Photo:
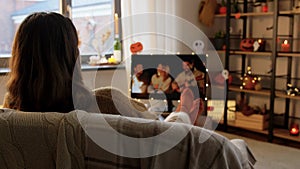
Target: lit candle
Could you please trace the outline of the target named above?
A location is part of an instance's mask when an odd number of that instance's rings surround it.
[[[119,34],[118,33],[118,15],[119,14],[115,13],[115,19],[114,17],[115,25],[115,35]]]
[[[297,136],[299,135],[299,125],[297,124],[293,124],[290,129],[290,135]]]
[[[266,3],[262,3],[262,12],[268,12],[268,7]]]
[[[283,40],[285,41],[281,44],[281,51],[286,52],[290,51],[290,45],[287,40]]]

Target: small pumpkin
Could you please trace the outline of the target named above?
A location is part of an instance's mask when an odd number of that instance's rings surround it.
[[[253,76],[249,75],[247,75],[243,77],[243,88],[246,89],[251,89],[249,90],[255,89],[256,81],[255,81]]]
[[[142,51],[143,50],[143,46],[141,42],[137,42],[130,45],[130,51],[134,54],[135,54]]]
[[[254,40],[252,39],[243,39],[240,43],[240,49],[243,51],[253,51],[254,47],[253,48]]]

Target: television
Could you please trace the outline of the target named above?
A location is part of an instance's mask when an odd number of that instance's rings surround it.
[[[131,58],[131,74],[130,93],[132,98],[140,99],[161,100],[167,101],[167,107],[165,111],[164,107],[161,111],[171,112],[173,108],[172,100],[180,100],[180,94],[183,88],[187,87],[191,88],[194,93],[194,97],[200,97],[205,94],[206,76],[206,55],[204,54],[199,55],[193,54],[134,54]]]

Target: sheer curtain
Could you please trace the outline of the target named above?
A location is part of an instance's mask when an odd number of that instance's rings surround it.
[[[174,36],[178,31],[177,29],[176,22],[173,18],[177,15],[180,15],[180,2],[183,0],[125,0],[121,1],[122,17],[121,16],[122,28],[123,52],[123,57],[127,72],[128,79],[130,79],[131,69],[131,57],[130,44],[137,42],[142,42],[144,50],[143,48],[142,54],[153,54],[176,53],[179,51],[178,46],[178,42]]]
[[[181,11],[177,9],[177,6],[181,4],[176,0],[127,0],[122,2],[122,22],[123,40],[124,58],[130,57],[131,54],[130,49],[130,44],[137,42],[141,42],[144,47],[143,53],[176,53],[177,51],[176,47],[177,41],[171,36],[177,31],[176,28],[174,19],[168,19],[175,17]]]

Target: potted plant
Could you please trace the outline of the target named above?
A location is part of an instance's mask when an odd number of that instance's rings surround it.
[[[214,38],[213,43],[215,47],[216,50],[222,50],[224,48],[225,44],[225,37],[226,35],[224,31],[220,30],[217,32],[216,31]]]
[[[233,13],[239,13],[240,11],[237,0],[233,0],[231,11]]]

